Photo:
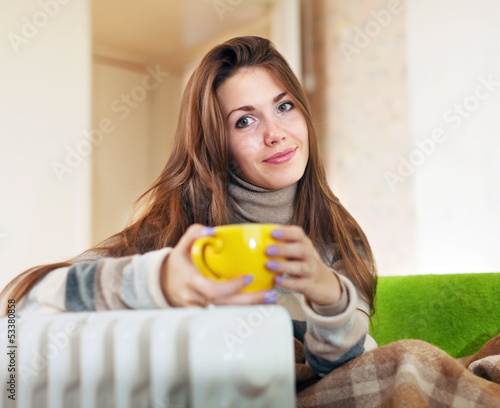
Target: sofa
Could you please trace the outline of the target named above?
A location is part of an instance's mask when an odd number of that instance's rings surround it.
[[[375,306],[376,312],[372,319],[371,334],[380,346],[402,339],[416,339],[423,340],[440,348],[453,357],[460,358],[474,354],[487,341],[500,333],[500,273],[459,273],[455,274],[395,276],[380,276]]]

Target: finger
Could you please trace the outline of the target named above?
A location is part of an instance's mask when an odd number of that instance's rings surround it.
[[[286,261],[268,260],[265,265],[267,269],[279,275],[289,275],[296,278],[309,277],[310,273],[307,268],[305,262],[299,261]]]
[[[274,290],[260,290],[260,291],[241,293],[219,299],[217,299],[216,304],[219,305],[237,305],[260,304],[272,304],[276,303],[278,299],[277,294]]]
[[[253,281],[253,275],[245,275],[235,278],[226,280],[216,281],[198,273],[193,276],[192,285],[197,292],[210,299],[217,299],[236,294]]]
[[[294,225],[286,225],[278,227],[271,232],[271,236],[275,239],[282,241],[299,241],[307,237],[302,227]]]
[[[305,245],[301,242],[297,242],[293,243],[274,244],[267,246],[265,251],[266,255],[271,257],[274,256],[279,257],[283,257],[289,259],[305,259],[309,253],[310,249]]]
[[[304,284],[304,280],[299,277],[295,277],[287,275],[279,275],[275,277],[274,281],[276,285],[282,288],[294,291],[302,292]]]
[[[192,246],[195,240],[204,236],[214,236],[215,230],[211,227],[200,224],[191,224],[188,228],[179,241],[178,245],[183,251],[190,252]]]
[[[217,304],[217,297],[210,296],[212,294],[202,292],[195,288],[191,288],[188,298],[187,305],[190,306],[195,306],[208,307],[209,305],[213,305]]]
[[[199,293],[199,292],[192,288],[187,287],[182,291],[176,294],[176,301],[175,305],[178,306],[188,307],[193,306],[200,306],[205,307],[211,302],[209,298],[203,294]]]

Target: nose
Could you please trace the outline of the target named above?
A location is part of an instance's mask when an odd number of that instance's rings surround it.
[[[276,121],[268,121],[265,129],[264,130],[264,142],[267,146],[271,146],[285,139],[285,132]]]

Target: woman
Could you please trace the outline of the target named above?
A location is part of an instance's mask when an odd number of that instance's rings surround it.
[[[369,317],[373,307],[376,285],[376,272],[369,244],[362,230],[330,190],[318,151],[318,143],[306,97],[297,79],[284,59],[267,39],[256,37],[241,37],[232,39],[212,49],[204,58],[189,80],[183,95],[173,151],[162,173],[152,187],[137,200],[142,206],[127,228],[68,262],[33,268],[23,273],[6,288],[3,295],[21,301],[17,307],[19,313],[42,313],[129,308],[178,307],[235,304],[279,303],[286,307],[294,320],[295,336],[305,344],[308,362],[317,374],[323,375],[376,345],[368,334]],[[273,223],[282,225],[272,233],[279,243],[266,248],[270,258],[266,267],[275,273],[275,290],[239,293],[253,278],[245,276],[222,282],[216,282],[203,276],[190,258],[190,247],[198,237],[214,234],[213,226],[248,222]],[[275,261],[272,257],[285,257],[284,261]]]

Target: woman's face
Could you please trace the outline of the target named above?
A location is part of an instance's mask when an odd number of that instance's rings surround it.
[[[303,175],[309,156],[307,124],[303,115],[295,106],[289,93],[281,86],[277,84],[264,68],[244,68],[239,70],[219,87],[217,95],[228,123],[230,154],[237,174],[245,180],[257,186],[275,190],[283,188],[297,182]]]

